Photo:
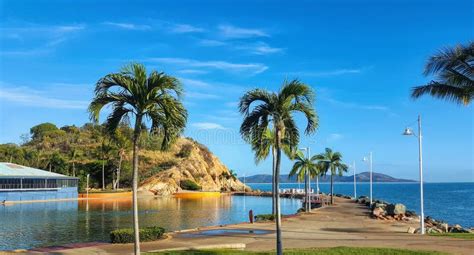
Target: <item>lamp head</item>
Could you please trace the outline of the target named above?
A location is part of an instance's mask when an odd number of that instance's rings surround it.
[[[407,129],[406,127],[403,133],[403,135],[407,136],[414,135],[414,134],[412,130],[412,129],[407,127]]]

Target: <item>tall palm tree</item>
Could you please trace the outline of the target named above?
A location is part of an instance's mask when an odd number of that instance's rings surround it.
[[[273,128],[275,133],[273,156],[275,160],[275,166],[273,174],[276,199],[275,207],[276,209],[276,225],[277,239],[276,246],[277,254],[282,255],[281,228],[281,218],[279,200],[279,178],[281,159],[281,152],[283,145],[283,140],[286,138],[297,143],[299,140],[299,131],[293,116],[294,113],[299,112],[305,115],[307,122],[305,133],[309,134],[314,132],[318,125],[318,119],[313,107],[314,95],[312,89],[307,85],[296,80],[288,82],[286,80],[281,88],[277,93],[259,89],[250,90],[242,96],[239,103],[239,111],[244,115],[244,119],[241,125],[240,130],[243,139],[252,145],[257,144],[259,140],[263,141],[264,135],[267,129]]]
[[[295,154],[294,158],[295,162],[289,174],[289,178],[296,175],[298,181],[303,181],[305,178],[308,174],[310,178],[314,178],[316,176],[320,174],[318,164],[312,159],[304,156],[303,152],[299,149]],[[307,182],[305,182],[306,187],[305,191],[305,195],[307,203],[306,205],[307,205],[306,209],[310,209],[308,207],[312,205],[309,202],[309,196],[308,191],[309,187],[307,187]]]
[[[439,98],[453,101],[460,104],[469,105],[474,97],[474,42],[470,42],[466,45],[458,45],[453,48],[446,48],[442,50],[437,54],[431,56],[425,66],[424,75],[436,75],[436,79],[425,85],[416,87],[413,88],[411,96],[414,98],[418,98],[426,94]]]
[[[319,154],[312,157],[312,160],[318,161],[318,167],[320,167],[322,173],[326,174],[329,170],[331,173],[331,182],[330,186],[331,192],[331,204],[334,204],[334,200],[333,196],[334,192],[333,185],[333,179],[334,175],[339,174],[341,177],[343,173],[348,171],[348,166],[342,162],[342,154],[338,152],[333,152],[330,148],[326,148],[324,153]]]
[[[95,89],[95,97],[89,106],[89,110],[91,114],[91,119],[98,123],[100,111],[107,105],[112,106],[112,111],[109,115],[105,123],[106,128],[111,132],[115,131],[122,120],[132,117],[135,121],[133,139],[133,181],[132,179],[134,235],[135,237],[134,250],[135,254],[140,254],[138,214],[137,193],[138,184],[139,144],[140,136],[147,120],[151,121],[151,130],[158,130],[163,137],[161,149],[167,149],[171,144],[182,132],[185,126],[187,118],[187,112],[180,100],[182,93],[182,88],[178,80],[161,72],[152,71],[148,76],[144,65],[136,63],[132,63],[122,68],[120,72],[106,75],[97,82]]]
[[[252,142],[252,149],[255,153],[255,160],[257,164],[266,159],[270,153],[270,150],[275,150],[275,133],[273,129],[267,128],[264,132],[261,137],[254,137],[254,140]],[[293,158],[294,151],[299,141],[290,140],[291,137],[285,137],[282,141],[282,148],[284,153],[291,159]],[[275,209],[276,194],[275,189],[274,181],[275,176],[272,175],[272,215],[274,215],[276,210]],[[272,174],[274,171],[276,158],[274,157],[272,161]]]

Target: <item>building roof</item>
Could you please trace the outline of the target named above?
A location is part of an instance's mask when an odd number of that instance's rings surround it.
[[[19,165],[12,163],[0,162],[0,178],[3,177],[35,177],[48,178],[46,177],[53,178],[74,178],[68,176],[52,172],[46,171],[39,169]]]

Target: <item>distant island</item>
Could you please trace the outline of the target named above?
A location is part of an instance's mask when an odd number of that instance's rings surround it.
[[[400,179],[389,176],[389,175],[373,172],[372,177],[374,182],[417,182],[414,180],[404,179]],[[272,176],[268,174],[260,174],[258,175],[249,176],[245,177],[245,181],[247,183],[272,183]],[[370,182],[370,172],[363,172],[356,175],[356,182]],[[334,182],[353,182],[354,178],[354,174],[349,176],[334,176]],[[280,183],[297,183],[296,177],[289,178],[288,175],[280,175]],[[320,182],[330,182],[330,175],[325,175],[327,176],[320,177]],[[243,183],[244,177],[239,178]]]

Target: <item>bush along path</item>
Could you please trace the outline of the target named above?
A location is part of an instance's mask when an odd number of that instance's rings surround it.
[[[414,211],[407,210],[405,205],[399,203],[395,204],[389,203],[385,201],[381,200],[374,200],[371,206],[370,199],[366,196],[360,196],[356,201],[356,203],[363,204],[370,208],[371,212],[371,217],[375,218],[375,219],[391,221],[393,220],[400,221],[410,221],[415,220],[419,222],[419,218]],[[455,225],[451,225],[441,220],[436,220],[428,216],[424,218],[425,224],[425,229],[426,233],[430,234],[449,233],[474,233],[473,229],[467,229],[457,224]],[[407,231],[409,233],[420,233],[420,228],[409,227]]]

